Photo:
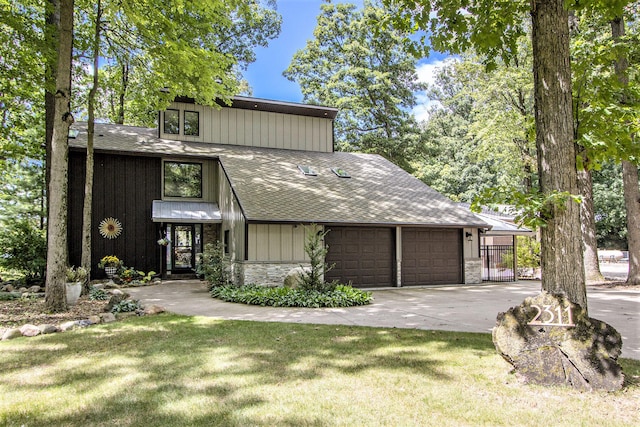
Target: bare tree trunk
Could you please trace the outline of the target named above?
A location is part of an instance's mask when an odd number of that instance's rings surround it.
[[[89,288],[92,254],[92,195],[94,176],[94,146],[95,124],[95,98],[99,83],[100,30],[102,12],[101,1],[97,0],[97,6],[93,47],[93,84],[88,96],[88,123],[85,177],[85,188],[83,208],[82,246],[81,257],[81,265],[88,270],[89,274],[82,293],[88,293]]]
[[[578,183],[582,197],[582,202],[580,205],[580,213],[584,259],[585,277],[587,281],[605,281],[600,269],[597,251],[597,242],[593,195],[593,184],[591,171],[585,167],[584,169],[577,171]]]
[[[627,280],[627,285],[640,285],[640,195],[638,166],[628,161],[622,161],[623,171],[624,198],[627,214],[627,234],[629,257],[629,268]]]
[[[47,5],[47,13],[45,19],[45,39],[47,43],[44,50],[47,52],[45,66],[45,186],[44,193],[46,209],[45,214],[46,216],[49,210],[48,188],[50,180],[50,175],[51,149],[53,133],[53,125],[55,114],[55,93],[57,62],[56,56],[53,53],[54,49],[58,44],[59,14],[59,0],[48,0]],[[48,237],[48,227],[47,229],[47,239]]]
[[[129,80],[129,64],[126,59],[125,62],[121,66],[122,76],[121,85],[122,83],[121,89],[119,94],[118,105],[118,114],[116,124],[124,124],[125,108],[125,98]]]
[[[638,181],[638,166],[628,161],[622,160],[625,208],[627,212],[627,236],[629,255],[629,270],[627,280],[627,284],[634,285],[640,284],[640,193]],[[627,58],[623,54],[615,60],[615,73],[624,90],[620,103],[625,105],[628,101],[626,92],[629,82],[628,69],[629,63]],[[625,35],[625,23],[623,18],[619,17],[611,21],[611,30],[614,41],[617,41]]]
[[[573,125],[568,16],[563,0],[531,0],[532,36],[534,67],[536,141],[541,190],[546,196],[556,192],[568,192],[574,195],[578,194],[576,171]],[[542,287],[546,291],[565,294],[573,302],[587,309],[587,303],[581,237],[579,205],[570,200],[561,205],[554,204],[548,205],[545,214],[548,225],[541,230],[541,247]]]
[[[73,122],[73,117],[70,112],[72,50],[73,38],[73,0],[60,0],[60,23],[56,82],[55,105],[51,150],[51,170],[49,188],[49,238],[47,244],[47,269],[45,299],[47,310],[54,312],[66,311],[67,307],[65,289],[65,278],[68,259],[67,236],[67,196],[68,174],[68,135],[69,127]]]

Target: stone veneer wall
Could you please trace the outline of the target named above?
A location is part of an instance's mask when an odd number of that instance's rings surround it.
[[[481,258],[465,258],[464,275],[464,284],[478,284],[482,283],[482,262]]]
[[[268,286],[282,286],[285,278],[289,272],[293,269],[301,266],[306,267],[310,267],[310,263],[300,262],[295,263],[287,262],[257,262],[245,261],[243,262],[236,262],[231,265],[232,275],[236,284],[254,284]]]

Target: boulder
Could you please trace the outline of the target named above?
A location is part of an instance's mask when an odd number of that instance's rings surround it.
[[[93,316],[89,316],[88,320],[93,324],[97,324],[101,323],[101,317],[98,315],[91,315]]]
[[[622,344],[621,336],[614,328],[602,321],[588,317],[585,311],[578,305],[571,302],[564,296],[543,292],[535,297],[527,298],[521,305],[511,308],[505,313],[500,313],[492,333],[494,345],[503,358],[513,366],[517,375],[526,383],[533,383],[545,385],[568,385],[580,390],[602,390],[611,391],[618,390],[623,386],[624,376],[617,360],[621,352]]]
[[[20,337],[22,337],[22,334],[19,328],[11,328],[6,330],[5,331],[2,336],[2,340],[8,340]]]
[[[49,324],[42,324],[44,325],[40,325],[39,328],[42,334],[49,334],[58,332],[58,330],[57,326]]]
[[[42,290],[40,286],[36,285],[29,287],[27,291],[30,293],[40,293]]]
[[[284,286],[289,288],[296,289],[300,284],[304,275],[310,272],[310,267],[305,267],[299,266],[301,267],[296,267],[290,270],[285,277],[284,282]]]
[[[164,307],[156,305],[152,305],[150,306],[145,308],[144,310],[144,314],[147,315],[153,315],[165,312],[166,311]]]
[[[41,330],[36,326],[31,324],[26,324],[21,327],[20,326],[20,331],[23,336],[30,337],[36,336],[41,334]]]
[[[59,327],[60,331],[64,331],[62,332],[68,331],[79,328],[79,326],[78,322],[74,321],[69,321],[62,323]]]
[[[111,312],[114,306],[127,299],[129,295],[119,290],[114,290],[113,292],[112,290],[112,295],[108,303],[105,307],[104,312]],[[118,291],[117,293],[115,292]]]
[[[116,321],[116,318],[114,314],[110,312],[108,313],[104,313],[100,314],[100,316],[102,323],[111,323]]]

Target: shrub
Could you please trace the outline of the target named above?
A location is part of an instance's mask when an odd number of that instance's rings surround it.
[[[320,292],[316,290],[298,289],[279,287],[272,288],[254,285],[237,286],[231,285],[224,285],[211,288],[210,296],[229,302],[243,303],[253,305],[281,307],[309,307],[313,308],[326,307],[347,307],[370,304],[373,294],[345,285],[336,285],[333,290]]]
[[[306,233],[305,252],[309,257],[311,266],[310,270],[306,270],[302,273],[299,285],[300,289],[310,290],[321,292],[330,292],[334,290],[339,282],[324,282],[324,276],[332,267],[325,263],[325,258],[328,252],[328,248],[324,243],[324,238],[328,233],[328,231],[323,231],[321,227],[315,224],[305,227]]]
[[[109,300],[110,296],[108,292],[107,293],[104,289],[100,289],[93,287],[92,287],[89,293],[89,299],[95,301],[102,301]]]
[[[24,219],[9,222],[0,234],[0,267],[9,270],[14,270],[24,275],[28,279],[40,279],[44,278],[46,266],[46,242],[45,231],[40,229],[29,220]]]
[[[204,280],[208,282],[209,289],[214,287],[228,284],[229,280],[229,275],[224,260],[224,248],[222,243],[219,241],[214,244],[210,243],[206,244],[203,253],[198,255],[197,270],[197,274],[204,276]]]
[[[123,300],[113,306],[111,310],[112,313],[135,312],[141,308],[139,301],[135,300]]]

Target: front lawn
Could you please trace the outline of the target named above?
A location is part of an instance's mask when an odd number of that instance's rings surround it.
[[[538,426],[569,425],[596,426],[623,426],[640,425],[638,406],[640,399],[640,360],[621,360],[628,379],[625,389],[615,393],[582,393],[568,389],[520,385],[509,371],[509,366],[496,354],[489,335],[435,331],[219,320],[166,314],[152,317],[133,318],[113,324],[94,326],[83,330],[0,342],[0,426],[185,426],[190,425],[219,426],[454,426],[467,425]]]

